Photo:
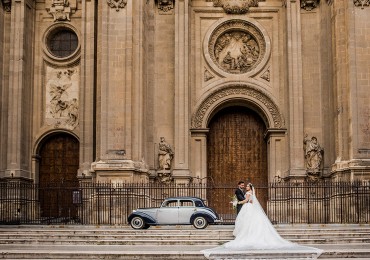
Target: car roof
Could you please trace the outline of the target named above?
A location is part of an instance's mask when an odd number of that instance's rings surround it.
[[[171,197],[164,199],[167,200],[181,200],[186,199],[195,200],[199,200],[203,201],[202,199],[198,197],[185,196],[182,196],[178,197]]]

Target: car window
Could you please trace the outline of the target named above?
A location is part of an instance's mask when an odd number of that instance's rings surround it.
[[[204,207],[203,203],[201,201],[197,200],[196,202],[195,200],[195,206],[198,207]]]
[[[177,200],[170,200],[172,201],[167,201],[163,202],[162,207],[177,207],[178,205]]]
[[[194,204],[192,200],[181,200],[180,202],[180,206],[183,207],[194,207]]]

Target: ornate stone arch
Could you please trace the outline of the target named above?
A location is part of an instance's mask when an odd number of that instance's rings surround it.
[[[191,128],[194,129],[206,129],[209,121],[216,112],[221,108],[230,104],[239,104],[247,106],[255,110],[265,122],[267,129],[281,129],[285,128],[285,122],[283,116],[275,102],[263,91],[259,88],[247,83],[230,83],[217,89],[203,96],[198,103],[192,117]]]

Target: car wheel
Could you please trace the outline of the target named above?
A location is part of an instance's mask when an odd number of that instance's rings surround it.
[[[143,229],[147,226],[145,222],[141,217],[137,216],[133,218],[130,222],[131,227],[135,229]]]
[[[208,222],[204,217],[200,216],[196,217],[193,221],[193,226],[198,229],[203,229],[207,227],[208,226]]]

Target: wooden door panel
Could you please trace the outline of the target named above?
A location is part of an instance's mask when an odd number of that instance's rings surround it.
[[[62,134],[54,135],[45,141],[40,149],[40,165],[39,170],[40,192],[40,200],[42,217],[54,218],[57,217],[75,217],[77,213],[75,207],[72,202],[72,187],[78,187],[77,173],[79,164],[79,144],[77,139],[70,135],[62,133]]]
[[[237,187],[237,183],[241,180],[247,182],[251,182],[257,187],[262,187],[267,186],[267,145],[264,139],[264,134],[266,130],[265,124],[259,116],[252,110],[242,107],[230,107],[222,110],[213,117],[209,125],[209,132],[207,140],[207,168],[209,179],[216,185],[232,186]],[[208,194],[208,199],[211,206],[215,208],[218,212],[232,213],[231,205],[228,202],[233,194],[228,190],[216,190]],[[258,194],[262,207],[266,206],[267,195],[261,189]]]

